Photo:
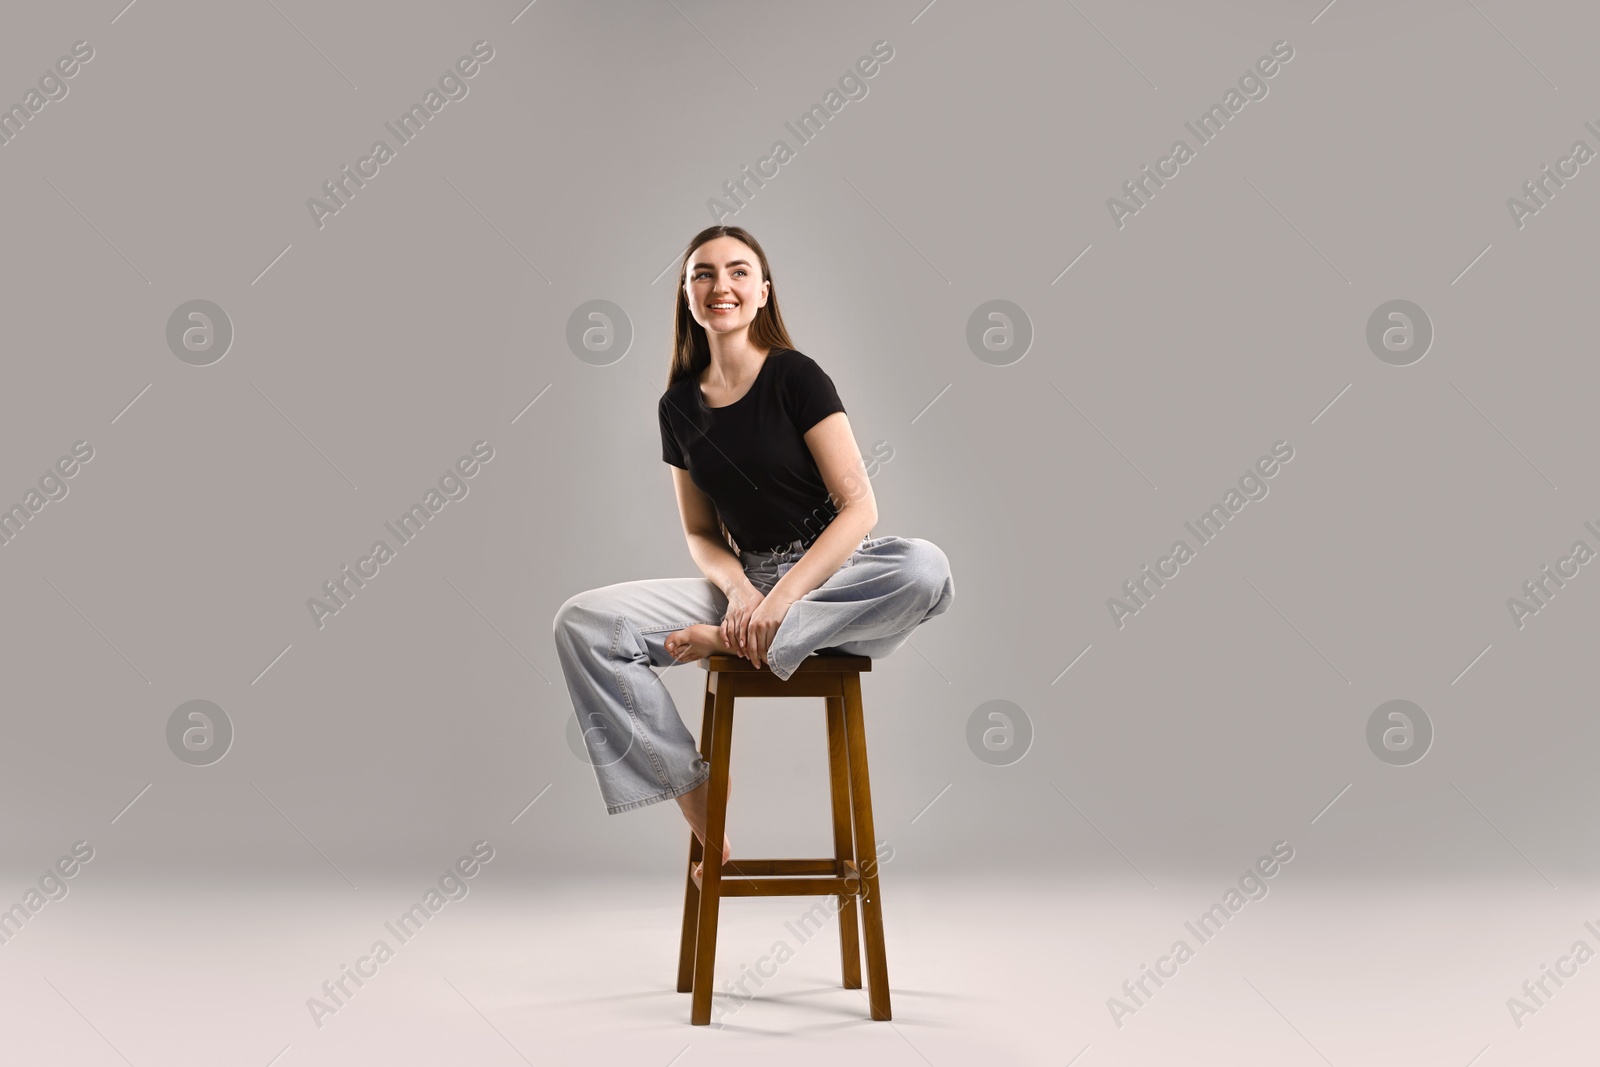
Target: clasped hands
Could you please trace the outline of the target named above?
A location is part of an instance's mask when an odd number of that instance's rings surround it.
[[[782,594],[764,595],[752,584],[747,581],[743,587],[735,589],[728,597],[728,606],[721,624],[723,640],[733,651],[759,667],[766,665],[768,648],[793,602]]]

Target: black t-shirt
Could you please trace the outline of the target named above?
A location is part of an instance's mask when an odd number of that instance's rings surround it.
[[[723,524],[741,551],[765,551],[799,539],[812,541],[838,514],[803,435],[824,417],[845,410],[831,379],[811,358],[793,349],[773,347],[746,394],[732,404],[712,409],[705,403],[696,374],[687,375],[666,389],[658,405],[664,462],[689,470],[692,482],[712,499]]]

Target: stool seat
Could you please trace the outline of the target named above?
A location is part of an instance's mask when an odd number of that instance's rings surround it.
[[[811,655],[797,667],[795,673],[806,672],[842,672],[863,673],[871,671],[872,661],[870,657],[844,654]],[[708,672],[719,673],[771,673],[767,666],[757,666],[743,657],[726,654],[713,654],[699,661]]]
[[[843,987],[862,988],[861,941],[864,936],[869,1009],[872,1020],[890,1020],[891,1014],[859,674],[871,671],[871,657],[833,653],[808,656],[786,680],[735,655],[713,655],[700,660],[708,674],[699,751],[712,767],[708,789],[706,846],[691,830],[677,991],[691,993],[691,1024],[710,1024],[719,901],[725,897],[793,895],[821,895],[837,897]],[[741,858],[721,863],[734,706],[737,697],[823,697],[826,709],[834,855],[826,858]]]

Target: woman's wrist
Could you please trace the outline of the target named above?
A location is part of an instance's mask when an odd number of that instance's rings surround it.
[[[786,609],[800,598],[793,594],[789,588],[785,588],[784,583],[781,579],[769,592],[765,594],[764,601],[780,604]]]
[[[738,577],[727,585],[723,591],[726,598],[730,600],[736,595],[760,595],[758,591],[746,574],[740,573]]]

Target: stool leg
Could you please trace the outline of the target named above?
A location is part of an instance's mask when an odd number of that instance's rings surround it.
[[[830,780],[835,858],[839,860],[854,860],[851,820],[848,751],[842,698],[828,697],[826,701]],[[842,894],[837,897],[842,969],[842,986],[848,989],[861,989],[860,948],[857,921],[856,896]]]
[[[690,842],[689,859],[686,868],[686,883],[677,984],[677,992],[690,993],[693,987],[693,971],[700,891],[692,876],[693,865],[702,860],[702,848],[698,838],[691,829],[689,836]],[[699,749],[703,758],[710,760],[714,698],[711,687],[712,674],[708,671]]]
[[[862,875],[862,897],[861,904],[866,952],[868,994],[871,1019],[888,1021],[891,1017],[875,836],[871,806],[866,744],[859,674],[844,674],[843,710],[847,737],[857,863]]]
[[[722,857],[722,843],[726,822],[726,808],[734,702],[734,683],[732,679],[718,675],[713,683],[714,697],[712,731],[711,773],[707,805],[708,813],[700,894],[691,1013],[691,1025],[710,1024]]]

